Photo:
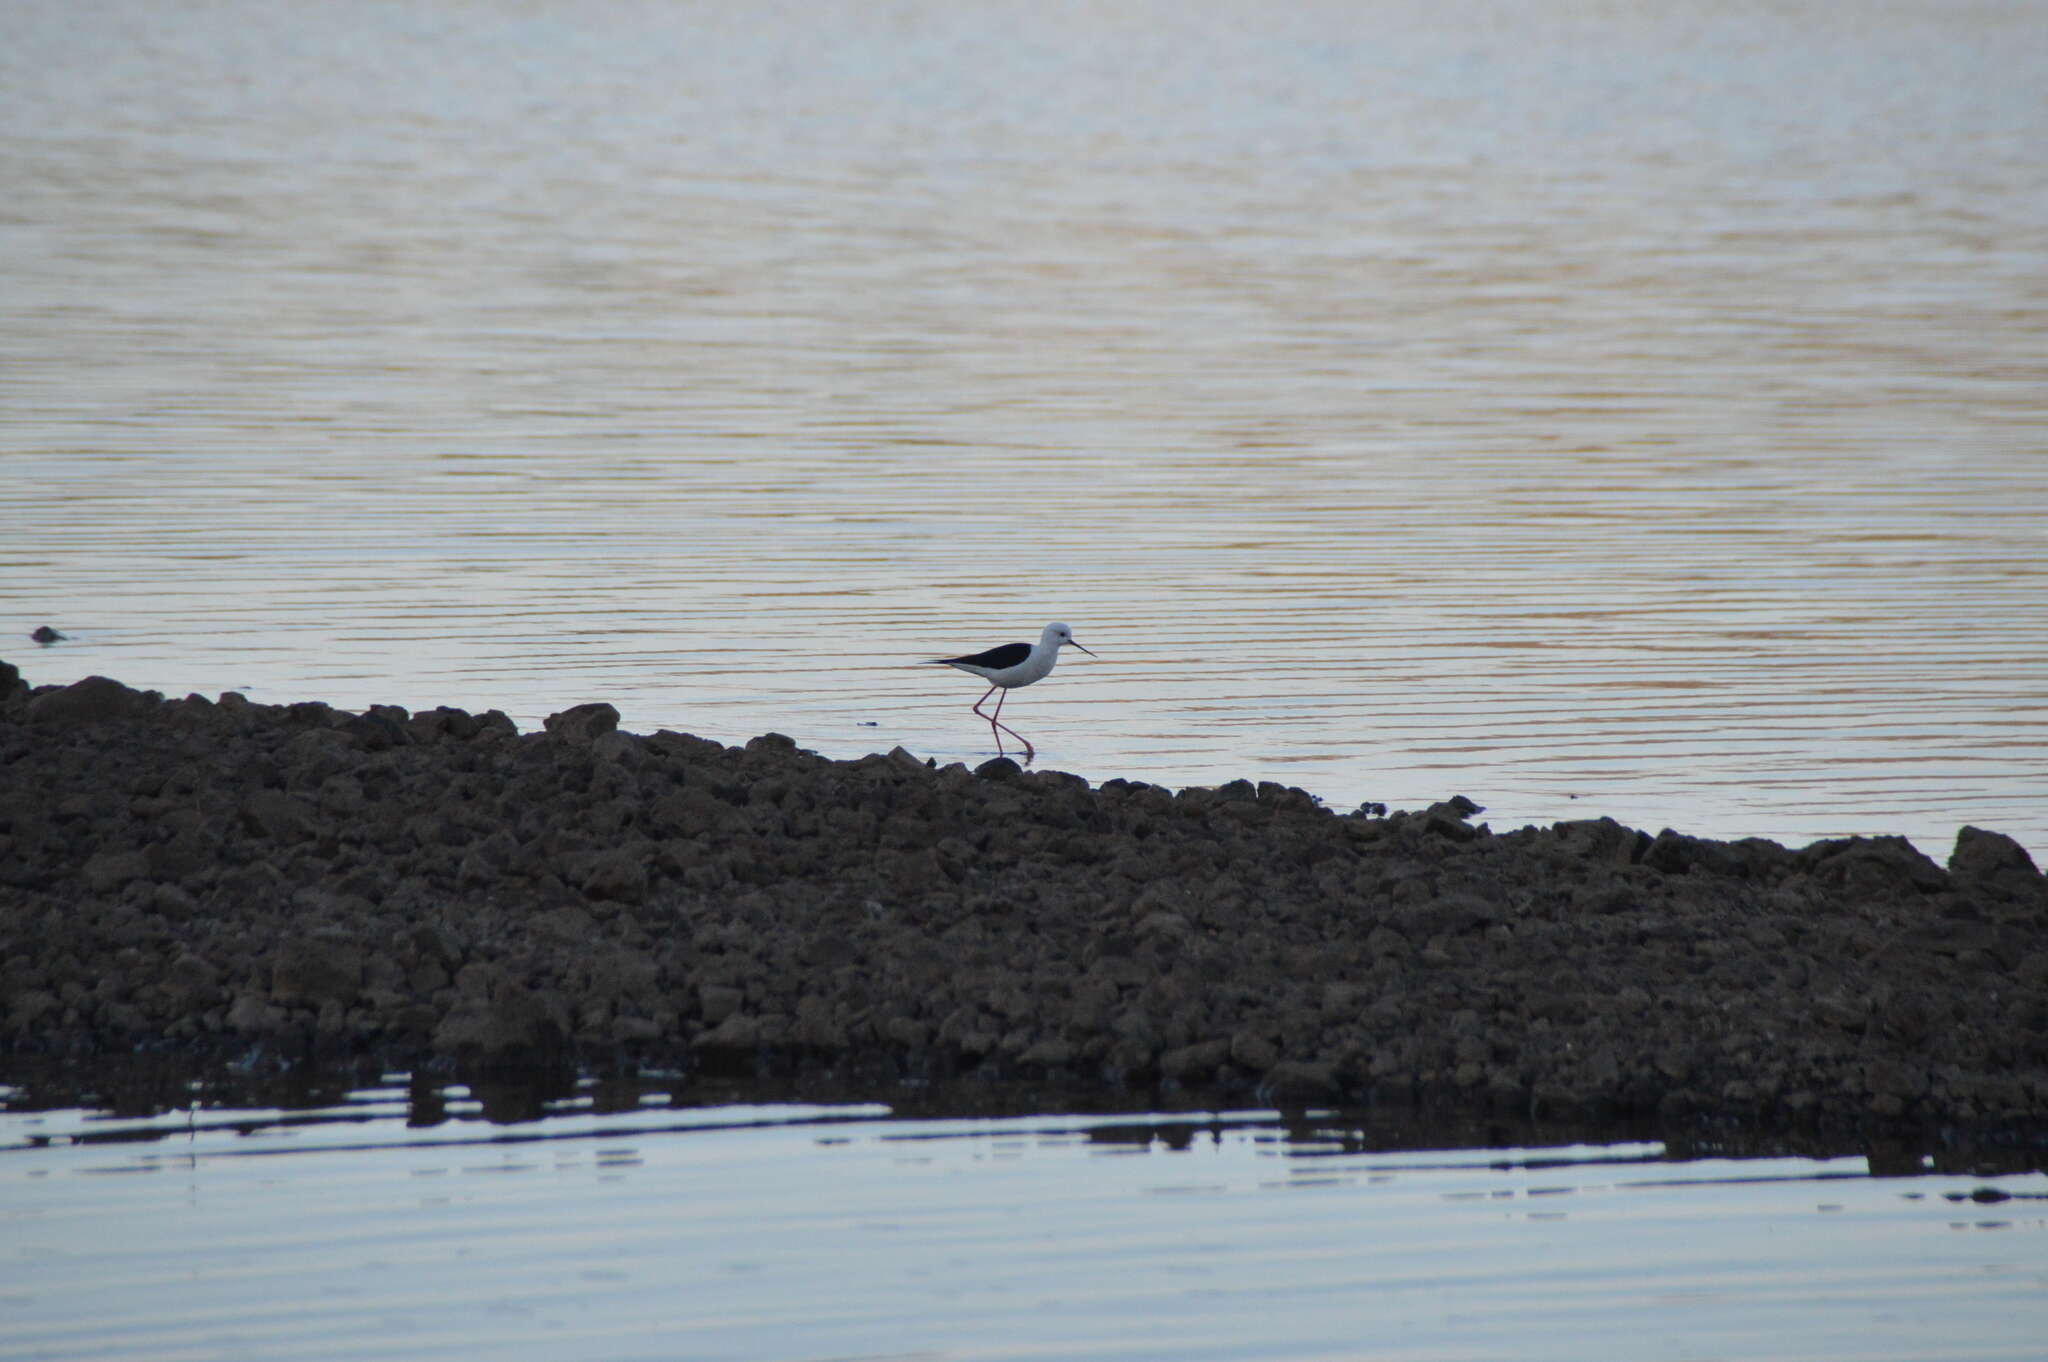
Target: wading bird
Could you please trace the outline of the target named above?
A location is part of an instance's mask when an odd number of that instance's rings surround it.
[[[973,707],[973,713],[989,721],[997,743],[999,755],[1003,755],[1002,734],[1006,732],[1023,744],[1027,765],[1036,753],[1028,740],[998,720],[1008,690],[1032,684],[1053,672],[1061,646],[1071,645],[1092,656],[1096,655],[1073,639],[1069,625],[1055,622],[1045,626],[1036,644],[1008,643],[971,656],[930,660],[932,665],[947,665],[989,681],[990,688]],[[998,701],[993,714],[983,712],[981,705],[999,690],[1006,692]]]

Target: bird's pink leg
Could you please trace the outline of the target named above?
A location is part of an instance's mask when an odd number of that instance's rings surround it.
[[[997,743],[999,756],[1004,754],[1001,738],[1001,726],[993,716],[984,712],[981,707],[991,695],[995,694],[1001,687],[992,684],[990,688],[973,706],[973,712],[991,723],[992,733]],[[999,697],[997,709],[999,715],[1002,701]]]
[[[1023,744],[1025,751],[1025,764],[1029,765],[1035,756],[1035,750],[1030,742],[1013,729],[999,723],[999,717],[1003,702],[1007,696],[1006,690],[998,700],[994,715],[984,714],[979,705],[989,697],[986,693],[974,708],[974,712],[990,721],[998,744],[998,754],[1003,755],[1001,734],[1007,732]],[[992,686],[990,694],[1000,688]]]

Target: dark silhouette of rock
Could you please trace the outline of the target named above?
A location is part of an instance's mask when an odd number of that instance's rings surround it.
[[[1949,872],[1968,886],[1986,888],[2022,899],[2041,892],[2043,877],[2029,853],[2016,842],[2005,835],[1966,825],[1960,830],[1949,863]]]
[[[570,741],[587,742],[617,730],[620,717],[615,707],[602,701],[575,706],[547,717],[544,721],[545,731]]]
[[[106,677],[90,676],[64,688],[44,688],[36,691],[26,704],[26,715],[31,722],[50,724],[87,724],[135,716],[162,701],[159,693],[136,691]]]
[[[501,714],[261,705],[235,694],[167,701],[102,678],[30,692],[0,663],[0,1059],[172,1052],[242,1065],[352,1059],[394,1066],[646,1063],[708,1074],[1052,1081],[1230,1101],[1408,1104],[1590,1118],[1626,1114],[1711,1123],[1930,1122],[2037,1130],[2048,1116],[2048,888],[2028,852],[1999,833],[1965,827],[1945,868],[1899,838],[1841,838],[1802,848],[1641,832],[1607,819],[1497,832],[1460,796],[1415,812],[1339,815],[1275,781],[1180,791],[1024,769],[1009,759],[940,769],[904,750],[831,763],[772,733],[734,749],[680,733],[622,733],[611,705],[577,705],[524,736]]]

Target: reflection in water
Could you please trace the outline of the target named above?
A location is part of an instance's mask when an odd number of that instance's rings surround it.
[[[522,1357],[931,1355],[1584,1357],[1588,1338],[1642,1338],[1647,1322],[1683,1356],[2027,1357],[2048,1183],[2033,1163],[1942,1171],[1930,1153],[1885,1174],[1873,1158],[1826,1150],[1741,1157],[1654,1140],[1463,1146],[1413,1137],[1381,1114],[1216,1112],[1011,1116],[894,1115],[879,1105],[684,1105],[672,1083],[582,1080],[564,1094],[505,1099],[546,1108],[539,1120],[505,1123],[459,1084],[430,1089],[443,1120],[417,1124],[429,1087],[395,1075],[380,1087],[325,1093],[320,1108],[202,1108],[112,1119],[77,1108],[0,1111],[0,1205],[18,1244],[0,1356]]]
[[[2048,40],[2027,11],[1903,3],[1855,26],[1821,3],[1734,12],[1485,3],[1380,7],[1203,5],[814,7],[480,5],[421,14],[370,6],[102,5],[84,26],[61,4],[30,0],[0,53],[1,256],[11,321],[0,337],[0,628],[36,683],[100,672],[168,691],[503,709],[526,725],[577,701],[612,699],[632,728],[680,727],[732,742],[772,729],[834,756],[904,745],[943,763],[991,756],[950,688],[909,663],[1069,619],[1100,652],[1029,698],[1043,765],[1178,785],[1273,777],[1345,806],[1470,794],[1499,826],[1596,815],[1720,836],[1906,832],[1939,858],[1966,821],[2048,848],[2041,753],[2048,733],[2048,296],[2048,106],[2037,96]],[[73,637],[32,655],[23,635],[47,622]]]
[[[1837,1158],[1853,1147],[1860,1168],[1878,1177],[2029,1172],[2041,1168],[2042,1149],[2007,1139],[1971,1140],[1954,1131],[1851,1136],[1836,1132],[1730,1128],[1710,1130],[1643,1117],[1594,1122],[1388,1105],[1363,1114],[1323,1108],[1226,1113],[1203,1107],[1161,1113],[1156,1094],[1128,1093],[1128,1114],[1105,1113],[1099,1084],[1070,1090],[1055,1084],[897,1084],[890,1104],[819,1091],[819,1081],[707,1077],[654,1070],[589,1075],[550,1067],[501,1069],[457,1082],[424,1071],[385,1075],[381,1084],[365,1087],[338,1071],[296,1070],[265,1074],[200,1071],[153,1057],[86,1065],[16,1058],[0,1086],[0,1114],[11,1114],[24,1147],[189,1141],[208,1135],[290,1134],[296,1151],[387,1142],[393,1147],[586,1139],[607,1132],[691,1133],[769,1125],[895,1122],[877,1137],[896,1142],[955,1139],[1028,1114],[1033,1138],[1074,1141],[1101,1150],[1184,1152],[1248,1132],[1260,1148],[1306,1164],[1448,1148],[1520,1150],[1514,1164],[1538,1170],[1556,1162],[1667,1163],[1775,1157]],[[1071,1106],[1093,1113],[1071,1118],[1041,1113]],[[1561,1156],[1527,1152],[1540,1147],[1567,1148]]]

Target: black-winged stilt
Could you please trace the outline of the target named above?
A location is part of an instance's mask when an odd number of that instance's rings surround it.
[[[1055,622],[1045,626],[1036,644],[1008,643],[971,656],[931,660],[931,665],[947,665],[989,681],[990,688],[973,707],[974,714],[990,721],[1000,756],[1003,752],[1002,734],[1006,732],[1023,743],[1027,765],[1036,754],[1028,740],[998,720],[1008,690],[1029,685],[1046,677],[1054,668],[1061,647],[1070,644],[1093,657],[1093,653],[1073,639],[1069,625]],[[995,691],[1004,690],[993,714],[984,713],[981,706]]]

